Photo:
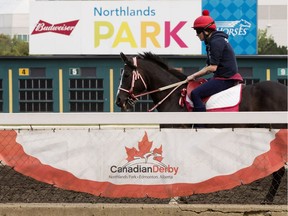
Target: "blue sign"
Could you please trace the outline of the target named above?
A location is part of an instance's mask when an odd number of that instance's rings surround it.
[[[202,0],[202,10],[206,9],[210,11],[210,16],[214,19],[216,24],[217,30],[223,31],[229,35],[229,41],[237,55],[253,55],[257,54],[257,0],[224,0],[226,1],[220,0]],[[202,54],[206,54],[204,43],[202,49]]]

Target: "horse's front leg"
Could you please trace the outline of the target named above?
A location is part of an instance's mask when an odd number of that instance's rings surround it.
[[[272,175],[273,177],[271,185],[267,194],[265,198],[261,204],[272,204],[274,200],[274,198],[276,194],[278,189],[281,182],[281,180],[285,173],[285,168],[284,166],[277,171],[275,171]]]

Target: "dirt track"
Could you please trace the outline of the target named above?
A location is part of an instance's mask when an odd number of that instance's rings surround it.
[[[16,172],[12,168],[5,166],[1,166],[0,162],[0,203],[126,203],[149,204],[165,204],[169,203],[170,199],[164,199],[148,198],[136,199],[126,198],[112,199],[103,197],[99,197],[89,194],[59,189],[51,185],[36,181],[30,178]],[[208,194],[200,194],[187,197],[187,203],[190,204],[260,204],[267,192],[271,182],[271,175],[269,177],[256,181],[249,185],[243,185],[230,190],[217,192]],[[287,170],[282,180],[279,190],[274,200],[274,205],[287,205]]]

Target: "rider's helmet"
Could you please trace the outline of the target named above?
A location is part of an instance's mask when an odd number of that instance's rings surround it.
[[[201,29],[205,30],[207,29],[216,30],[216,26],[215,22],[212,17],[209,16],[209,14],[210,14],[208,10],[203,10],[202,15],[203,16],[201,16],[196,19],[195,20],[192,28],[197,29]]]

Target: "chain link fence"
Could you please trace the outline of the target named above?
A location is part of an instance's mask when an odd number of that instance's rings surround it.
[[[85,193],[60,189],[52,185],[44,183],[23,175],[15,170],[14,167],[7,166],[3,161],[0,161],[0,203],[127,203],[160,204],[166,204],[172,201],[169,199],[158,199],[149,197],[143,198],[110,198],[97,196]],[[264,200],[272,181],[273,176],[272,175],[256,181],[248,185],[241,185],[232,189],[206,194],[191,194],[191,196],[179,198],[179,201],[188,204],[259,204]],[[285,167],[285,172],[278,189],[273,204],[278,205],[287,205],[287,170]],[[9,142],[10,137],[2,137],[2,142]],[[15,158],[15,160],[24,160],[21,158]]]

